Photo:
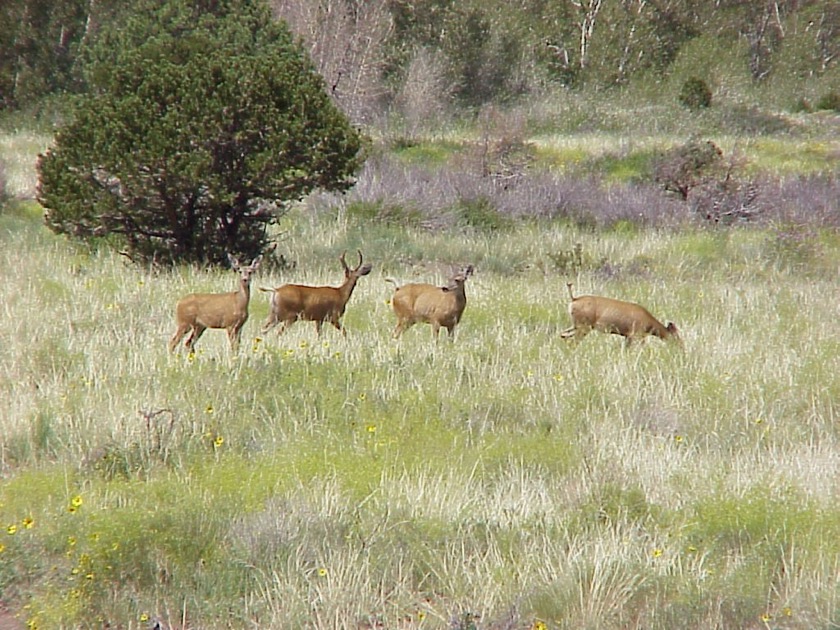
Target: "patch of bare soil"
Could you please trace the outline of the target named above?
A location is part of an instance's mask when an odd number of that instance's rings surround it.
[[[25,624],[13,614],[9,611],[7,606],[2,602],[0,602],[0,630],[22,630],[25,628]]]

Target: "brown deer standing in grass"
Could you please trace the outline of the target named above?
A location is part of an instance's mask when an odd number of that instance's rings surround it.
[[[446,328],[450,339],[454,339],[454,328],[459,323],[466,306],[465,282],[474,273],[473,265],[469,265],[450,277],[446,286],[441,287],[423,283],[411,283],[399,286],[394,279],[387,277],[386,281],[394,284],[395,290],[392,300],[393,309],[398,319],[397,325],[392,336],[396,339],[406,330],[416,323],[431,323],[434,338],[438,339],[440,327]]]
[[[226,329],[232,351],[237,353],[240,341],[241,330],[248,318],[248,309],[250,297],[250,279],[262,260],[262,254],[253,260],[250,265],[242,266],[236,258],[228,254],[228,258],[233,269],[240,274],[238,291],[218,294],[191,294],[181,299],[176,306],[177,329],[169,342],[169,351],[172,352],[186,333],[191,332],[184,345],[189,352],[193,352],[195,344],[207,328]]]
[[[573,326],[561,332],[561,337],[580,340],[592,330],[624,336],[628,347],[635,340],[640,340],[650,335],[666,340],[674,341],[682,347],[682,342],[676,326],[669,322],[666,327],[656,319],[643,307],[637,304],[604,297],[590,295],[574,297],[572,290],[572,283],[567,283],[570,299],[569,312],[573,322]]]
[[[322,323],[329,322],[343,334],[347,334],[339,322],[359,278],[369,274],[372,268],[370,263],[363,264],[362,252],[358,250],[359,262],[357,266],[351,269],[344,260],[346,252],[341,254],[339,259],[344,269],[345,279],[340,287],[322,286],[310,286],[298,284],[286,284],[274,289],[260,287],[262,291],[271,292],[270,313],[262,329],[263,334],[281,322],[283,324],[277,334],[283,333],[291,324],[298,320],[314,321],[317,333],[321,334]]]

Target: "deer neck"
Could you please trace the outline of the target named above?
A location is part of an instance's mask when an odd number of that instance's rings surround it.
[[[348,302],[354,290],[357,281],[356,277],[351,276],[345,280],[344,284],[341,285],[340,289],[340,293],[345,304]]]
[[[463,284],[456,287],[452,292],[456,301],[460,303],[465,303],[466,299],[465,288]]]
[[[242,309],[246,309],[248,305],[250,298],[250,281],[241,281],[240,284],[239,290],[236,297],[237,305]]]

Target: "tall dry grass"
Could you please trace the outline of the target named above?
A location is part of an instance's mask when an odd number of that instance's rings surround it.
[[[372,228],[341,214],[291,217],[281,247],[297,268],[259,274],[253,284],[271,286],[288,280],[338,284],[337,254],[360,247],[376,268],[359,282],[345,317],[347,337],[299,323],[281,337],[258,334],[269,307],[262,294],[254,295],[240,355],[231,357],[224,333],[207,331],[194,357],[166,353],[175,302],[187,291],[231,291],[236,275],[224,270],[139,271],[111,252],[90,252],[50,235],[28,216],[2,216],[3,307],[0,424],[2,597],[38,628],[105,623],[140,628],[148,617],[174,627],[459,628],[549,628],[830,627],[838,622],[838,339],[832,328],[837,247],[831,237],[814,234],[805,255],[781,246],[772,230],[592,231],[558,223],[487,232],[460,230],[437,233],[391,225]],[[687,346],[684,354],[655,340],[628,352],[616,338],[593,335],[571,348],[556,333],[567,325],[565,280],[574,280],[577,290],[642,302],[658,317],[678,322]],[[386,276],[442,281],[451,263],[478,267],[467,285],[468,306],[454,343],[434,343],[428,327],[415,327],[395,343]]]
[[[477,177],[469,148],[459,168],[421,169],[407,152],[371,163],[357,189],[343,201],[319,200],[282,218],[280,252],[295,266],[260,268],[253,286],[340,283],[339,253],[360,248],[375,270],[359,282],[344,319],[347,337],[300,322],[282,336],[259,334],[269,304],[254,290],[240,354],[232,356],[223,332],[205,332],[194,356],[167,353],[177,299],[188,292],[233,291],[237,277],[229,270],[141,270],[109,250],[93,250],[47,233],[34,204],[14,204],[0,213],[0,397],[0,601],[32,627],[163,627],[555,629],[590,628],[831,628],[839,624],[838,348],[835,289],[840,243],[824,218],[834,218],[832,173],[780,180],[761,193],[773,204],[769,221],[723,230],[675,216],[675,205],[651,189],[569,177],[550,169],[504,188]],[[556,334],[568,325],[566,281],[577,290],[637,301],[681,328],[685,353],[655,340],[626,351],[618,339],[592,334],[574,348]],[[467,285],[468,305],[454,343],[434,343],[428,327],[416,326],[395,342],[386,277],[437,282],[466,262],[478,269]],[[567,145],[546,138],[537,160],[571,162],[570,151],[584,156],[576,168],[636,168],[635,147],[581,138]],[[5,154],[14,197],[35,189],[32,164],[40,143],[15,136]],[[788,150],[775,148],[763,158],[772,162]]]

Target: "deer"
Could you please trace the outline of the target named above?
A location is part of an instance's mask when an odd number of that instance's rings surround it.
[[[395,289],[391,302],[398,321],[392,338],[399,338],[402,333],[416,323],[431,323],[434,338],[438,340],[440,328],[446,328],[450,340],[454,340],[454,329],[460,321],[466,306],[465,282],[474,272],[473,265],[468,265],[449,278],[445,286],[437,286],[425,283],[409,283],[401,286],[392,278],[384,279],[394,285]]]
[[[260,288],[261,292],[271,292],[269,316],[262,328],[263,333],[267,332],[278,324],[282,323],[278,336],[297,320],[313,321],[320,337],[323,322],[329,322],[346,337],[346,332],[340,321],[349,300],[360,277],[368,275],[373,267],[370,263],[363,263],[362,251],[358,250],[359,264],[354,268],[350,268],[346,262],[344,251],[339,258],[343,268],[345,278],[343,284],[337,287],[327,286],[310,286],[299,284],[285,284],[276,288]]]
[[[560,333],[561,338],[573,338],[577,342],[594,329],[605,333],[621,335],[625,338],[625,346],[629,347],[635,340],[642,340],[648,336],[654,336],[664,340],[673,341],[682,347],[682,342],[675,324],[669,322],[666,327],[641,305],[605,297],[587,295],[575,297],[572,290],[572,283],[567,283],[570,299],[569,312],[574,325]]]
[[[259,256],[246,266],[241,265],[237,259],[228,253],[228,259],[234,271],[239,273],[239,290],[230,293],[208,294],[195,293],[186,296],[177,303],[175,311],[177,328],[169,343],[169,351],[172,352],[186,333],[191,331],[184,345],[190,353],[194,352],[195,344],[207,328],[226,329],[232,352],[237,353],[240,343],[241,331],[249,316],[250,286],[251,277],[259,266],[263,256]]]

